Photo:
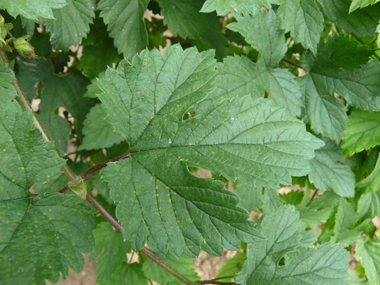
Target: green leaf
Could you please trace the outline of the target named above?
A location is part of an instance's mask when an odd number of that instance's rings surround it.
[[[367,36],[371,37],[375,37],[375,31],[378,24],[379,23],[380,5],[376,5],[359,10],[353,12],[349,14],[349,9],[352,2],[349,0],[319,0],[323,7],[323,10],[331,22],[335,24],[340,28],[346,33],[352,33],[359,37],[363,37]]]
[[[339,146],[330,141],[326,143],[326,146],[319,150],[317,149],[315,158],[309,161],[311,169],[309,173],[309,180],[321,191],[327,190],[332,191],[343,197],[353,197],[355,193],[355,176],[351,169],[348,165],[343,164],[342,157],[342,152]]]
[[[279,194],[277,190],[275,189],[265,189],[264,192],[262,199],[262,210],[264,214],[265,214],[275,209],[276,210],[281,207],[284,203],[284,202],[279,196]]]
[[[310,49],[315,54],[317,50],[317,46],[324,27],[323,23],[324,21],[323,15],[318,6],[315,0],[280,0],[280,6],[277,12],[282,21],[285,32],[289,32],[295,43],[301,43],[306,49]]]
[[[56,50],[68,50],[72,46],[76,46],[80,44],[82,40],[86,36],[90,29],[89,24],[92,23],[95,16],[94,7],[94,0],[66,0],[67,4],[61,9],[54,9],[53,12],[54,19],[42,19],[40,23],[46,25],[46,30],[51,33],[50,41]],[[72,20],[74,16],[76,20]]]
[[[369,50],[367,46],[361,45],[356,41],[351,40],[351,37],[344,35],[340,35],[334,34],[334,35],[327,37],[326,40],[321,42],[318,47],[318,52],[315,56],[309,53],[305,53],[305,59],[303,63],[307,64],[306,68],[314,71],[318,70],[322,72],[328,70],[332,73],[336,70],[342,69],[351,70],[359,68],[368,63],[369,57],[374,54],[374,50]]]
[[[234,193],[238,195],[240,199],[239,206],[240,206],[245,209],[249,212],[251,212],[261,208],[262,201],[262,192],[263,188],[260,184],[256,183],[247,184],[240,182],[239,182],[235,188]]]
[[[374,112],[362,111],[358,109],[354,109],[348,117],[347,128],[344,133],[342,140],[343,155],[345,156],[360,152],[364,150],[368,150],[378,145],[380,140],[380,112]]]
[[[239,273],[241,270],[245,261],[247,260],[247,256],[244,252],[239,252],[231,258],[227,260],[225,264],[221,267],[218,273],[218,278],[226,276],[233,276]],[[222,279],[225,283],[228,279],[230,282],[231,278]]]
[[[147,259],[143,264],[142,269],[143,272],[146,277],[155,281],[163,285],[181,285],[184,283],[166,271],[158,265],[151,259]],[[164,261],[176,270],[183,276],[187,278],[192,281],[196,281],[200,279],[192,266],[193,264],[193,258],[183,255],[177,258],[169,254],[164,257],[159,257]]]
[[[142,271],[142,265],[137,263],[128,264],[126,263],[122,263],[118,268],[113,276],[109,279],[107,283],[105,283],[106,285],[123,284],[144,285],[148,284],[148,278],[146,278]]]
[[[287,193],[280,195],[280,196],[284,201],[286,204],[297,205],[301,203],[303,199],[304,195],[304,192],[299,190],[295,190],[297,191],[291,191]]]
[[[99,75],[102,72],[106,70],[107,66],[111,66],[119,60],[119,55],[117,50],[113,44],[113,40],[109,38],[106,26],[100,18],[96,18],[94,21],[94,24],[90,25],[90,32],[87,37],[88,38],[83,40],[82,45],[84,46],[82,56],[80,60],[80,64],[82,68],[88,79],[92,79]]]
[[[296,210],[300,212],[300,220],[304,228],[313,228],[322,224],[326,223],[332,212],[334,208],[338,203],[340,201],[339,196],[331,192],[325,192],[317,198],[308,203],[310,198],[310,190],[308,186],[307,188],[301,204],[296,206]]]
[[[359,217],[355,211],[354,207],[345,199],[341,198],[335,218],[334,236],[331,237],[331,242],[340,244],[343,246],[347,246],[355,242],[359,237],[362,233],[364,229],[368,224],[371,220],[370,219],[364,220],[361,224],[356,227],[355,226],[359,220]]]
[[[349,270],[347,271],[349,276],[345,281],[345,284],[350,285],[358,285],[367,284],[369,283],[363,280],[359,277],[358,276],[353,270]]]
[[[293,206],[282,206],[276,210],[272,210],[265,214],[261,225],[262,229],[262,234],[268,239],[262,243],[252,243],[248,244],[247,253],[248,258],[244,265],[242,270],[239,274],[235,276],[236,283],[241,284],[252,284],[263,283],[268,284],[276,269],[278,261],[288,252],[296,248],[299,244],[301,237],[301,231],[299,219],[299,214]]]
[[[213,102],[219,102],[224,99],[233,97],[237,95],[242,96],[250,94],[253,99],[265,97],[265,90],[269,93],[268,97],[276,106],[285,106],[290,114],[301,115],[302,97],[300,87],[296,81],[294,75],[287,70],[278,68],[274,69],[267,69],[264,60],[260,59],[257,63],[254,63],[246,57],[236,55],[233,57],[228,57],[224,59],[223,63],[218,63],[217,67],[218,71],[218,75],[215,84],[216,90],[197,106],[197,112],[202,111]]]
[[[305,75],[297,80],[304,91],[307,120],[310,121],[311,128],[314,132],[332,140],[337,143],[339,143],[346,127],[347,116],[346,112],[347,108],[342,102],[333,96],[327,91],[320,87],[313,81],[313,77],[309,75]]]
[[[127,262],[127,258],[126,254],[130,252],[131,250],[129,243],[126,240],[124,243],[122,235],[119,232],[114,230],[111,225],[107,222],[99,223],[93,233],[95,240],[95,247],[89,258],[90,260],[96,256],[100,255],[96,263],[96,267],[97,283],[101,285],[103,284],[107,284],[109,280],[118,269],[123,262]]]
[[[365,193],[361,195],[359,200],[358,203],[357,212],[360,218],[367,217],[372,219],[376,216],[380,216],[380,206],[379,191],[378,191],[374,193]]]
[[[192,39],[198,39],[209,48],[216,50],[216,56],[221,59],[221,58],[225,57],[225,53],[227,49],[227,40],[220,30],[220,23],[218,18],[215,13],[208,14],[204,13],[200,13],[204,0],[194,0],[190,1],[184,0],[157,0],[161,7],[161,12],[164,17],[164,22],[172,33],[176,34],[185,39],[187,38]]]
[[[284,33],[284,31],[281,27],[281,21],[271,9],[267,15],[265,12],[261,12],[254,16],[245,13],[241,14],[236,14],[235,16],[238,22],[231,23],[227,27],[232,30],[241,33],[249,44],[260,52],[265,61],[267,67],[277,66],[286,53],[287,49]]]
[[[352,12],[359,8],[363,8],[368,6],[370,5],[374,5],[379,0],[353,0],[350,6],[349,12],[351,13]]]
[[[230,12],[237,11],[241,13],[244,12],[250,13],[253,15],[257,14],[261,10],[263,6],[267,7],[269,10],[271,7],[271,3],[266,0],[211,0],[207,0],[203,5],[201,12],[209,13],[215,10],[219,16],[225,16]]]
[[[306,247],[315,246],[313,245],[317,242],[319,235],[322,234],[318,231],[307,230],[302,233],[302,237],[300,241],[300,246],[302,247]]]
[[[143,17],[148,5],[149,0],[140,0],[136,1],[130,0],[101,0],[99,3],[97,8],[101,10],[100,17],[104,18],[104,22],[108,27],[109,35],[114,39],[114,43],[117,48],[119,53],[123,53],[124,57],[130,59],[137,53],[148,46],[148,42],[147,33]]]
[[[228,100],[212,106],[201,114],[190,119],[182,120],[183,114],[212,90],[215,77],[215,62],[212,52],[199,53],[194,49],[182,50],[178,44],[166,49],[162,56],[157,50],[144,51],[133,59],[132,65],[125,61],[120,62],[117,70],[108,69],[105,78],[97,82],[103,92],[98,95],[114,127],[131,145],[131,159],[110,164],[102,173],[104,179],[110,183],[112,198],[118,202],[118,217],[122,223],[124,235],[131,242],[132,248],[139,250],[147,241],[150,247],[164,255],[169,247],[172,255],[179,256],[184,249],[190,249],[193,255],[197,255],[201,247],[212,254],[222,254],[222,246],[236,249],[240,248],[239,240],[256,241],[258,236],[251,223],[246,220],[248,213],[237,206],[238,196],[224,189],[224,183],[195,177],[188,172],[187,166],[202,167],[233,181],[237,179],[244,183],[255,181],[276,187],[281,183],[291,185],[291,175],[304,176],[308,169],[308,160],[313,157],[315,149],[324,143],[305,131],[305,126],[300,120],[284,115],[284,108],[272,108],[269,100],[262,99],[253,101],[250,96]],[[261,153],[268,153],[264,158]]]
[[[77,195],[54,194],[47,196],[38,196],[32,199],[28,191],[31,186],[46,183],[59,176],[65,161],[58,157],[52,142],[43,142],[42,134],[33,126],[34,121],[32,111],[22,112],[20,106],[14,102],[3,102],[0,117],[0,147],[2,151],[0,158],[0,228],[0,270],[1,278],[4,284],[45,284],[45,279],[48,279],[54,283],[59,281],[61,271],[63,278],[67,277],[69,266],[78,273],[83,267],[84,261],[82,253],[91,251],[93,246],[93,238],[91,232],[95,225],[91,211]]]
[[[86,86],[87,90],[83,96],[83,97],[92,98],[97,98],[97,93],[98,95],[101,91],[102,92],[98,85],[97,80],[100,79],[104,78],[105,74],[105,72],[102,72],[98,74],[97,78],[92,79],[90,84]]]
[[[356,244],[355,251],[356,251],[355,256],[358,260],[361,260],[362,265],[363,265],[370,284],[376,284],[380,283],[380,243],[376,240],[371,240],[367,238],[361,237]]]
[[[40,17],[54,19],[53,11],[52,8],[56,9],[64,7],[66,4],[66,0],[33,0],[29,1],[19,0],[2,0],[0,4],[0,9],[6,9],[11,16],[15,17],[19,14],[29,19],[36,20]]]
[[[30,87],[29,92],[35,96],[35,85],[39,82],[43,82],[43,88],[41,94],[41,102],[39,106],[39,112],[38,116],[42,123],[50,139],[54,140],[57,149],[62,156],[67,152],[68,136],[70,133],[70,128],[67,121],[57,115],[55,112],[59,107],[64,107],[76,120],[76,133],[81,138],[82,132],[83,123],[88,112],[96,101],[92,99],[84,98],[83,95],[89,82],[82,73],[75,69],[70,69],[67,74],[63,75],[54,74],[53,65],[49,62],[41,58],[40,59],[18,60],[19,69],[17,74],[21,87],[25,90]],[[29,99],[33,98],[30,94]]]
[[[84,122],[83,132],[84,136],[83,143],[79,146],[78,150],[88,150],[106,148],[111,147],[112,145],[120,143],[123,139],[119,134],[115,132],[113,127],[110,123],[105,120],[106,114],[100,103],[91,108]]]
[[[357,183],[357,189],[366,192],[377,192],[380,188],[380,158],[380,153],[377,159],[375,167],[370,175],[364,179]]]
[[[12,83],[15,78],[15,76],[12,70],[8,68],[7,64],[3,63],[0,63],[0,94],[1,94],[0,98],[0,102],[3,103],[3,101],[9,101],[17,97],[17,94],[15,89]]]
[[[315,248],[303,248],[293,251],[300,243],[301,237],[301,225],[299,221],[299,214],[295,210],[293,206],[283,206],[275,210],[273,210],[264,216],[262,223],[262,234],[267,237],[266,245],[258,244],[248,244],[247,259],[241,272],[235,276],[237,283],[245,285],[262,284],[344,284],[344,280],[347,275],[347,260],[350,254],[339,246],[327,243]],[[285,265],[278,264],[285,254]]]

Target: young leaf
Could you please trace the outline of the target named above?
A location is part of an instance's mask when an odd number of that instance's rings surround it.
[[[100,256],[97,261],[96,266],[97,283],[101,285],[107,284],[109,280],[114,274],[118,269],[123,262],[127,262],[127,258],[126,254],[131,251],[128,241],[123,241],[123,237],[119,232],[114,230],[110,224],[106,222],[101,222],[103,223],[98,224],[96,228],[93,232],[95,240],[95,247],[89,258],[90,260],[100,254]]]
[[[58,157],[52,142],[43,142],[42,134],[33,126],[34,119],[31,112],[22,112],[20,106],[14,102],[6,102],[1,105],[3,109],[0,115],[0,145],[3,152],[0,158],[0,228],[0,269],[1,279],[7,284],[45,284],[45,279],[49,279],[54,283],[59,281],[60,271],[65,279],[68,275],[68,266],[78,272],[83,268],[84,261],[82,253],[91,251],[93,246],[92,230],[96,226],[91,211],[77,195],[52,194],[48,196],[38,196],[32,200],[28,191],[31,186],[48,182],[59,176],[65,161]]]
[[[356,109],[351,111],[351,113],[348,117],[347,128],[344,133],[342,140],[343,155],[346,156],[372,148],[379,144],[380,138],[380,112],[373,112],[363,111]]]
[[[356,11],[349,14],[349,7],[352,2],[349,0],[319,0],[323,7],[323,10],[331,22],[332,21],[334,23],[346,33],[352,33],[359,37],[363,37],[368,36],[372,37],[376,36],[375,31],[379,21],[378,16],[380,13],[380,5],[376,5],[359,10]]]
[[[241,13],[245,12],[250,13],[253,15],[257,14],[262,8],[264,6],[269,9],[271,8],[271,3],[267,0],[211,0],[207,0],[203,5],[201,12],[209,13],[215,10],[219,16],[225,16],[230,12],[237,11]]]
[[[143,17],[148,5],[149,0],[140,0],[136,1],[130,0],[101,0],[99,3],[97,8],[101,10],[100,17],[104,18],[104,22],[108,27],[109,35],[114,39],[114,43],[117,48],[119,53],[123,53],[124,57],[130,59],[137,53],[148,46],[148,41],[147,34]]]
[[[66,0],[32,0],[28,1],[20,0],[3,0],[0,4],[0,9],[6,9],[11,16],[15,17],[19,14],[29,19],[36,20],[40,17],[54,19],[53,11],[52,8],[56,9],[64,7],[66,4]]]
[[[218,278],[226,276],[233,276],[239,273],[241,270],[245,261],[247,260],[247,256],[244,252],[239,252],[231,258],[227,260],[225,264],[221,267],[218,273]],[[227,280],[231,280],[231,278],[222,279],[225,283]]]
[[[84,136],[83,143],[79,146],[78,150],[88,150],[105,148],[110,147],[115,144],[120,143],[123,139],[119,134],[115,132],[113,126],[109,122],[105,120],[106,114],[100,103],[91,108],[84,122],[83,132]]]
[[[350,6],[349,13],[351,13],[357,9],[359,8],[363,8],[369,6],[369,5],[373,5],[377,2],[379,2],[376,0],[353,0]]]
[[[157,50],[144,51],[133,59],[132,66],[123,60],[116,71],[108,68],[105,79],[97,81],[103,91],[99,96],[115,128],[131,144],[131,159],[111,164],[103,171],[104,179],[110,183],[112,196],[118,203],[118,217],[122,222],[123,232],[135,250],[141,249],[147,239],[150,247],[164,255],[169,247],[173,255],[179,256],[184,248],[189,249],[196,255],[201,247],[210,253],[221,254],[223,245],[229,248],[240,248],[239,239],[257,241],[257,234],[250,223],[246,221],[247,213],[236,206],[238,199],[233,193],[223,189],[224,183],[197,178],[188,172],[187,166],[203,167],[230,180],[249,181],[255,180],[276,187],[281,183],[291,184],[291,175],[304,175],[308,168],[307,160],[313,157],[315,148],[321,147],[322,142],[305,131],[304,123],[284,115],[284,109],[271,107],[270,101],[262,99],[253,101],[250,96],[228,100],[212,106],[200,115],[187,120],[181,120],[184,112],[206,96],[211,89],[215,76],[215,63],[212,52],[197,53],[195,49],[188,49],[183,52],[179,45],[168,47],[162,56]],[[264,151],[268,154],[264,159],[261,155]]]
[[[372,240],[368,238],[361,237],[356,244],[355,251],[356,251],[355,256],[358,260],[360,260],[365,269],[366,274],[369,280],[370,284],[378,284],[380,281],[380,244],[378,240]]]
[[[92,23],[95,16],[94,7],[94,0],[66,0],[67,4],[62,8],[53,10],[53,19],[42,19],[41,22],[46,25],[46,30],[51,33],[50,40],[56,50],[68,50],[72,46],[76,46],[80,44],[82,40],[86,36],[90,29],[89,24]],[[75,22],[73,19],[75,16]]]
[[[178,34],[182,38],[198,39],[208,47],[216,50],[216,56],[221,59],[221,58],[225,57],[225,53],[227,49],[227,40],[220,30],[220,23],[215,13],[208,14],[200,13],[204,0],[198,0],[186,1],[180,0],[156,0],[160,4],[162,16],[164,16],[164,23],[168,25],[169,30],[174,34]]]
[[[380,216],[380,206],[379,191],[378,191],[374,193],[365,193],[361,195],[359,200],[358,203],[357,212],[360,218],[367,217],[372,219],[376,216]]]
[[[246,41],[254,48],[258,50],[262,55],[265,61],[266,66],[271,67],[277,66],[279,62],[284,56],[287,50],[287,46],[285,40],[284,31],[281,27],[281,21],[271,9],[267,15],[265,12],[261,12],[254,16],[246,13],[240,14],[242,15],[236,14],[235,16],[238,22],[231,23],[227,27],[232,30],[240,33],[244,36]]]
[[[0,63],[0,95],[1,93],[0,99],[0,103],[3,103],[3,101],[9,101],[17,97],[17,94],[12,82],[15,78],[15,76],[13,72],[8,68],[7,64],[3,63]]]
[[[359,220],[359,216],[355,212],[355,210],[351,204],[345,199],[341,198],[335,218],[334,236],[331,237],[331,242],[340,244],[343,246],[347,246],[355,242],[359,237],[359,236],[363,231],[370,221],[370,219],[366,219],[359,225],[355,227],[355,226]]]
[[[155,281],[163,285],[182,285],[183,283],[177,279],[172,275],[163,269],[153,261],[151,259],[147,259],[143,264],[142,269],[143,272],[146,277]],[[180,273],[183,276],[187,278],[192,281],[196,281],[200,279],[192,266],[193,264],[193,258],[183,255],[177,258],[169,254],[165,257],[161,257],[162,260],[167,263]]]
[[[286,32],[290,32],[290,34],[296,43],[301,43],[306,49],[310,49],[315,54],[317,50],[317,46],[323,29],[323,22],[324,20],[323,15],[318,6],[315,0],[281,0],[279,9],[278,10],[278,15],[282,20],[283,26]]]
[[[333,191],[340,196],[345,197],[353,197],[355,193],[355,176],[351,169],[348,165],[343,164],[341,157],[342,152],[339,146],[330,141],[321,149],[316,151],[316,155],[315,158],[309,161],[311,169],[309,176],[310,181],[321,191],[328,190]]]

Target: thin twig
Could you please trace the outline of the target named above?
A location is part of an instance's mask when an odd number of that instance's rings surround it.
[[[179,273],[173,268],[150,251],[148,248],[145,247],[139,251],[143,253],[166,271],[187,285],[196,285],[197,283],[191,281]],[[117,230],[121,233],[122,233],[120,224],[119,223],[111,214],[109,214],[107,210],[103,208],[103,206],[92,196],[90,192],[87,191],[87,200],[105,219]]]
[[[281,60],[289,64],[299,68],[303,69],[303,67],[287,59],[284,58]]]

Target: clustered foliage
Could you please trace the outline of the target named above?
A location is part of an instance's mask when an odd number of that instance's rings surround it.
[[[380,3],[374,0],[138,0],[0,0],[0,285],[45,284],[45,279],[55,283],[67,277],[69,268],[80,273],[84,264],[83,252],[96,259],[97,284],[126,284],[145,285],[152,280],[164,285],[181,284],[298,284],[380,284],[380,232],[371,220],[380,214],[380,40]],[[217,279],[203,282],[191,266],[201,250],[218,257],[226,250],[240,251],[221,268]],[[210,170],[213,178],[200,178],[193,174],[200,169]],[[347,270],[350,255],[356,258],[356,268]],[[162,269],[154,262],[159,259],[167,263]],[[288,191],[277,191],[286,186],[295,186]]]

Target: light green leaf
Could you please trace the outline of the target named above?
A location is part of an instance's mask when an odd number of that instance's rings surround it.
[[[118,268],[113,276],[108,281],[105,285],[124,284],[143,285],[147,285],[148,283],[148,278],[143,274],[142,269],[142,265],[137,263],[128,264],[126,263],[122,263]]]
[[[349,276],[345,281],[345,284],[348,285],[358,285],[367,284],[369,283],[363,280],[359,277],[358,276],[353,270],[349,270],[347,271]]]
[[[314,156],[314,150],[324,143],[305,131],[305,126],[300,120],[284,115],[284,108],[272,107],[268,99],[253,100],[250,96],[225,100],[219,104],[211,106],[201,114],[190,119],[182,120],[183,114],[192,106],[207,96],[212,89],[215,78],[215,62],[212,51],[199,53],[194,49],[182,50],[177,44],[166,49],[162,56],[157,50],[144,51],[134,58],[131,65],[125,61],[120,62],[117,70],[108,69],[105,78],[97,81],[103,92],[98,95],[114,127],[131,145],[130,159],[110,164],[102,173],[104,179],[110,183],[112,198],[119,203],[117,212],[125,236],[136,250],[141,249],[147,239],[152,250],[165,254],[168,249],[177,257],[185,250],[187,254],[197,255],[201,248],[213,254],[222,254],[222,247],[240,249],[240,239],[251,242],[259,240],[257,233],[246,219],[249,213],[237,206],[238,196],[224,189],[223,182],[197,178],[189,173],[187,166],[202,167],[233,181],[237,179],[244,183],[255,181],[276,187],[281,183],[291,184],[291,175],[304,176],[308,169],[308,160]]]
[[[261,225],[262,229],[262,233],[267,239],[267,241],[260,243],[249,243],[247,249],[247,256],[248,258],[244,265],[242,270],[239,274],[235,276],[236,283],[241,284],[270,284],[270,281],[276,271],[278,261],[288,252],[295,249],[298,246],[301,239],[301,225],[299,221],[299,214],[293,206],[282,206],[276,210],[272,210],[265,214]]]
[[[318,6],[315,0],[280,0],[280,6],[277,12],[282,21],[285,32],[290,32],[291,36],[296,43],[301,43],[306,49],[310,49],[315,54],[317,50],[317,45],[320,39],[321,34],[323,30],[323,24],[324,20],[323,15]]]
[[[363,265],[370,284],[380,284],[380,244],[378,240],[373,240],[366,238],[362,237],[356,242],[355,252],[356,250],[355,257],[359,260],[361,260],[362,265]]]
[[[113,40],[108,37],[107,29],[101,18],[97,18],[94,20],[94,24],[90,25],[90,32],[87,37],[88,38],[83,40],[82,45],[84,46],[82,56],[80,60],[80,64],[82,68],[88,79],[92,79],[99,75],[102,72],[106,70],[107,66],[112,66],[112,64],[118,62],[119,56],[117,49],[113,46]]]
[[[348,117],[347,128],[344,133],[342,140],[343,155],[345,156],[360,152],[364,150],[368,150],[380,144],[380,112],[373,112],[363,111],[356,109],[351,111],[351,113]]]
[[[284,203],[284,202],[279,196],[279,194],[277,190],[275,189],[265,189],[262,198],[262,210],[264,214],[265,214],[271,211],[272,210],[276,210],[281,207]]]
[[[283,201],[284,199],[285,204],[297,205],[301,203],[304,197],[304,192],[300,190],[294,190],[296,191],[291,191],[287,193],[280,195],[280,197]]]
[[[380,206],[379,191],[378,191],[374,193],[365,193],[361,195],[359,200],[358,203],[357,212],[360,218],[367,217],[372,219],[376,216],[380,216]]]
[[[11,16],[15,17],[19,14],[29,19],[36,20],[40,17],[53,19],[54,17],[52,8],[56,9],[64,7],[66,4],[66,0],[32,0],[28,1],[20,0],[2,0],[0,4],[0,9],[6,9]]]
[[[365,192],[377,192],[380,188],[380,153],[377,159],[375,167],[370,175],[363,180],[362,180],[356,185],[358,190],[361,190]]]
[[[221,267],[218,273],[218,278],[226,276],[233,276],[239,273],[241,270],[244,263],[247,259],[247,255],[243,252],[239,252],[231,258],[227,260],[225,264]],[[231,281],[233,279],[231,278],[227,278],[223,279],[223,282],[227,282],[227,280]]]
[[[317,242],[318,238],[321,233],[322,232],[318,231],[307,230],[302,233],[302,237],[300,241],[300,246],[303,247],[308,247],[312,246]]]
[[[181,285],[184,283],[163,269],[153,261],[150,259],[148,259],[143,263],[142,270],[146,277],[155,281],[163,285]],[[164,257],[160,257],[162,260],[171,266],[176,270],[183,276],[192,281],[196,281],[200,279],[192,266],[193,264],[193,258],[183,255],[177,258],[169,254]]]
[[[350,6],[349,13],[350,13],[354,11],[359,8],[363,8],[374,4],[378,2],[378,0],[353,0]]]
[[[333,245],[329,243],[326,243],[320,246],[311,248],[303,248],[291,253],[284,259],[289,261],[285,266],[279,266],[271,283],[268,284],[292,284],[296,285],[311,284],[332,284],[336,285],[345,284],[345,280],[347,277],[347,269],[348,265],[347,260],[350,255],[345,249],[338,245]]]
[[[343,246],[347,246],[355,242],[359,237],[362,233],[364,229],[368,224],[372,220],[368,219],[364,220],[361,224],[355,227],[355,226],[359,220],[359,217],[355,211],[354,207],[345,199],[341,198],[335,218],[334,234],[331,239],[331,242],[340,244]]]
[[[248,245],[247,258],[242,270],[236,277],[236,283],[246,285],[263,284],[344,284],[344,280],[347,276],[347,260],[350,254],[340,246],[327,243],[319,247],[307,248],[303,248],[293,251],[300,244],[301,236],[299,214],[295,211],[293,206],[283,206],[275,210],[273,210],[264,216],[262,223],[262,234],[268,238],[265,245],[254,243]],[[285,254],[285,265],[280,265],[279,262]]]
[[[346,33],[352,33],[359,37],[366,37],[364,36],[374,37],[376,28],[379,22],[380,6],[379,4],[359,10],[353,12],[349,14],[349,9],[352,2],[349,0],[319,0],[323,7],[323,10],[329,19],[330,21],[334,23]]]
[[[306,191],[301,204],[296,206],[296,210],[300,212],[300,220],[304,228],[313,228],[322,224],[326,222],[334,208],[340,201],[339,196],[331,192],[325,192],[317,198],[308,203],[310,198],[310,191],[309,187],[306,187]]]
[[[76,46],[80,44],[82,40],[86,36],[90,29],[89,24],[92,23],[95,16],[94,7],[94,0],[66,0],[67,5],[60,9],[54,9],[53,12],[54,19],[42,19],[40,23],[46,25],[46,30],[51,33],[50,41],[56,50],[68,50],[72,46]]]
[[[263,187],[257,183],[246,184],[241,182],[239,182],[235,188],[234,193],[238,195],[240,199],[239,206],[243,207],[245,209],[249,212],[251,212],[261,208],[262,200],[262,193]]]
[[[284,56],[287,50],[287,47],[285,39],[284,31],[281,27],[281,21],[271,9],[267,15],[265,12],[261,12],[254,16],[245,13],[241,14],[236,14],[235,16],[238,22],[231,23],[227,27],[232,30],[241,33],[249,44],[260,52],[265,60],[266,66],[270,67],[277,66],[279,62]]]
[[[0,94],[1,94],[0,98],[0,102],[8,101],[13,99],[17,97],[17,94],[15,89],[12,83],[15,78],[15,76],[12,70],[8,68],[7,64],[3,63],[0,63]]]
[[[337,143],[339,143],[346,127],[347,115],[346,113],[347,109],[343,102],[337,99],[313,81],[313,77],[309,75],[305,75],[297,80],[304,91],[305,97],[305,103],[307,119],[310,121],[311,128],[314,132],[332,140]]]
[[[110,224],[106,222],[101,222],[103,223],[98,224],[96,228],[93,232],[95,240],[95,247],[89,258],[90,260],[94,257],[100,255],[96,263],[96,267],[97,283],[101,285],[107,284],[109,280],[119,268],[123,262],[127,262],[127,255],[125,255],[131,251],[128,241],[123,241],[123,237],[119,232],[114,230]]]
[[[343,197],[353,197],[355,193],[355,176],[351,169],[348,165],[343,164],[342,157],[341,159],[342,152],[339,146],[330,141],[321,149],[316,151],[316,155],[314,159],[310,160],[311,171],[309,173],[309,180],[321,191],[327,190],[332,191]]]
[[[110,147],[115,144],[120,143],[123,139],[119,134],[115,132],[113,126],[107,121],[105,119],[107,115],[103,108],[102,108],[101,104],[98,104],[92,108],[87,115],[86,119],[84,123],[83,131],[84,137],[82,145],[79,146],[78,150],[88,150],[105,148]]]
[[[140,0],[136,1],[132,0],[101,0],[99,3],[97,8],[101,10],[100,16],[104,19],[104,21],[108,26],[109,35],[114,39],[114,43],[117,48],[119,53],[123,53],[124,57],[130,59],[137,53],[148,46],[148,42],[147,33],[143,17],[148,5],[149,0]]]
[[[18,104],[14,102],[3,102],[0,117],[0,147],[2,153],[0,160],[0,269],[2,284],[45,284],[45,279],[48,279],[54,283],[59,281],[60,271],[65,279],[68,275],[68,266],[78,272],[83,268],[84,261],[82,253],[91,251],[93,246],[93,238],[91,232],[95,225],[91,211],[77,195],[52,194],[48,196],[37,196],[33,200],[28,191],[32,185],[47,183],[59,176],[65,161],[58,157],[52,142],[44,142],[41,133],[33,126],[34,120],[31,111],[23,112]]]
[[[199,39],[207,47],[216,50],[216,56],[221,59],[221,58],[225,57],[225,53],[227,49],[227,40],[220,30],[220,23],[215,13],[208,14],[200,13],[204,0],[194,0],[190,1],[184,0],[158,0],[161,7],[161,12],[164,17],[164,22],[172,33],[176,34],[185,39],[188,37],[190,39]]]
[[[237,11],[241,13],[244,12],[250,13],[253,15],[257,14],[262,8],[264,6],[270,9],[271,5],[269,1],[265,0],[211,0],[207,0],[203,5],[201,12],[209,13],[215,10],[219,16],[225,16],[230,12]]]

